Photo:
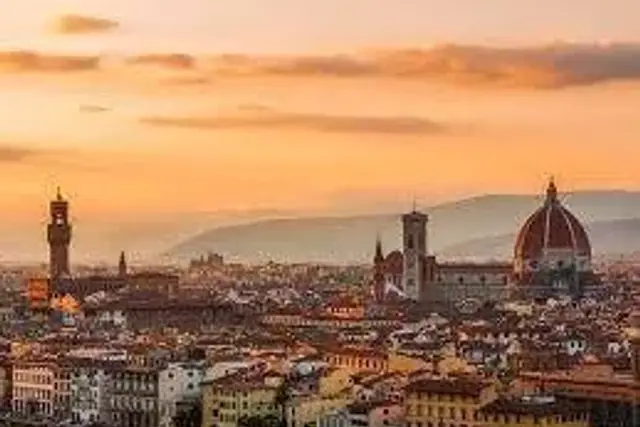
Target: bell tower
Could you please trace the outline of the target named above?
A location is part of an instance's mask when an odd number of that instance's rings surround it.
[[[385,266],[385,259],[383,254],[381,241],[379,235],[376,240],[374,262],[374,270],[373,285],[374,297],[376,302],[380,303],[384,301],[385,295],[385,274],[384,270]]]
[[[70,274],[69,259],[69,246],[71,239],[71,227],[68,214],[69,208],[68,201],[63,198],[59,187],[55,199],[50,202],[50,218],[47,227],[47,239],[49,244],[50,260],[49,268],[50,270],[50,279],[54,282],[61,277]]]
[[[427,255],[427,227],[428,217],[425,213],[418,212],[414,207],[413,211],[402,216],[403,230],[403,290],[408,297],[414,300],[421,300],[420,292],[426,279],[426,272],[425,263]]]

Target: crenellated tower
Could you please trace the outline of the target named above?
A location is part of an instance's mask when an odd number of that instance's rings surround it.
[[[70,275],[69,247],[71,240],[72,227],[69,220],[69,206],[68,201],[63,198],[59,187],[55,199],[50,202],[50,219],[47,228],[47,238],[49,246],[50,258],[49,268],[50,270],[50,279],[54,282],[61,277]]]

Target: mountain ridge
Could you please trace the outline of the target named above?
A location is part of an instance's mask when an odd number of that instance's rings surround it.
[[[590,237],[591,244],[594,254],[631,254],[640,250],[640,218],[625,218],[584,224],[586,230]],[[440,251],[440,255],[450,258],[473,258],[484,257],[494,259],[506,259],[511,256],[516,236],[514,233],[495,236],[491,236],[484,238],[474,239],[444,248]]]
[[[168,249],[162,255],[167,258],[183,261],[209,251],[219,252],[231,260],[245,262],[264,262],[268,260],[288,262],[319,262],[356,263],[369,262],[372,255],[376,234],[381,236],[386,252],[400,247],[401,235],[400,213],[383,213],[342,216],[294,217],[272,218],[244,224],[213,228],[190,238]],[[519,194],[491,194],[467,198],[420,209],[429,215],[429,246],[431,251],[444,257],[458,257],[460,245],[470,245],[476,240],[485,244],[491,243],[491,238],[496,239],[494,245],[500,245],[506,237],[515,235],[528,216],[543,202],[543,196]],[[640,216],[640,192],[621,190],[591,190],[560,194],[562,199],[584,224],[604,222],[597,227],[602,228],[607,221],[622,220],[633,220]],[[485,254],[472,253],[473,257],[494,255],[499,252],[487,250]]]

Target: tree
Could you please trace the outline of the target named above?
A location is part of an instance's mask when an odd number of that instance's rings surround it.
[[[241,417],[238,421],[238,427],[279,427],[280,421],[278,417],[272,415],[262,416],[245,416]]]
[[[202,413],[200,405],[198,404],[185,409],[178,410],[176,414],[172,420],[174,427],[200,427],[202,423]]]
[[[244,416],[238,419],[238,426],[241,427],[262,427],[262,418],[258,416]]]
[[[279,411],[280,417],[280,425],[284,427],[286,424],[286,416],[287,406],[291,399],[292,395],[291,390],[292,384],[289,376],[286,376],[276,391],[274,402]]]
[[[39,404],[37,400],[33,399],[29,399],[29,400],[25,402],[25,412],[28,417],[32,417],[36,415],[40,412]]]

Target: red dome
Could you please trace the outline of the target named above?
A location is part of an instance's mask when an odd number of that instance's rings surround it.
[[[552,180],[546,193],[547,197],[544,205],[531,215],[523,226],[516,240],[515,249],[515,257],[519,259],[534,259],[539,258],[545,249],[571,249],[576,256],[591,256],[591,246],[587,234],[577,218],[561,204],[557,197],[557,190]]]

